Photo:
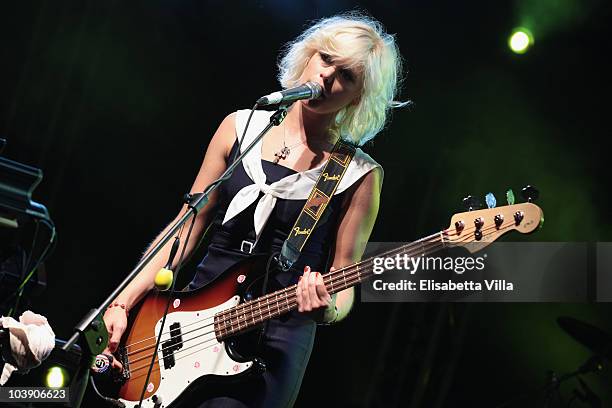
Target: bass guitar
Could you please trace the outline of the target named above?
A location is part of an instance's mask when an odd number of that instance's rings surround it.
[[[236,379],[262,369],[264,363],[256,358],[244,359],[235,351],[231,340],[236,336],[259,326],[267,320],[281,316],[296,308],[296,284],[252,300],[245,300],[245,291],[261,273],[257,271],[262,263],[261,259],[251,258],[225,272],[207,286],[194,291],[174,293],[149,380],[145,383],[168,297],[164,292],[152,291],[131,314],[131,318],[116,355],[124,365],[117,392],[118,400],[130,408],[136,408],[143,388],[146,388],[141,408],[176,407],[191,388],[204,385],[211,380]],[[470,252],[476,252],[506,233],[514,230],[524,233],[534,232],[543,221],[543,211],[532,202],[454,214],[448,228],[414,242],[386,252],[382,256],[408,255],[415,256],[427,255],[449,246],[465,246]],[[373,275],[373,258],[369,258],[323,275],[327,291],[332,294],[360,283]]]

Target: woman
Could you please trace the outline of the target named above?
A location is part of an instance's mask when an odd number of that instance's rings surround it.
[[[290,109],[282,125],[274,128],[251,152],[226,183],[212,195],[210,201],[198,215],[186,251],[188,257],[211,222],[216,227],[207,255],[198,267],[190,288],[202,286],[224,270],[253,253],[269,253],[278,252],[304,205],[306,196],[314,185],[338,138],[361,146],[383,128],[389,108],[401,105],[393,102],[401,66],[397,47],[392,36],[385,33],[379,23],[365,16],[350,14],[320,20],[286,47],[279,65],[279,81],[286,89],[310,81],[320,84],[324,92],[320,99],[296,102]],[[239,387],[216,389],[206,396],[198,396],[205,406],[291,406],[295,401],[311,351],[317,322],[334,323],[346,317],[354,302],[354,289],[347,289],[332,297],[325,288],[320,271],[325,271],[327,265],[337,268],[356,262],[361,258],[377,215],[383,173],[381,166],[358,149],[324,215],[303,250],[294,268],[287,272],[275,274],[271,279],[284,287],[296,283],[298,310],[282,319],[270,320],[261,351],[268,368],[262,376]],[[238,149],[238,140],[244,129],[248,111],[238,111],[225,118],[212,138],[191,191],[199,192],[220,176]],[[115,350],[126,327],[126,313],[152,288],[155,275],[168,258],[171,245],[167,245],[120,295],[103,316],[111,335],[109,346],[111,352]],[[270,113],[259,111],[254,115],[243,143],[244,148],[268,121]]]

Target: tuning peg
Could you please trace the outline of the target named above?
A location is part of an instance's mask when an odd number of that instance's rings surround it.
[[[496,206],[496,200],[495,196],[491,193],[490,192],[485,196],[485,200],[488,208],[495,208]]]
[[[512,189],[508,189],[506,193],[506,198],[508,205],[513,205],[515,202],[515,197],[513,192]]]
[[[472,197],[471,195],[466,196],[462,201],[465,209],[466,207],[467,211],[469,211],[476,210],[482,208],[482,204],[481,203],[476,197]]]
[[[539,196],[539,191],[534,187],[530,185],[526,185],[521,191],[521,195],[527,202],[531,202],[537,200]]]

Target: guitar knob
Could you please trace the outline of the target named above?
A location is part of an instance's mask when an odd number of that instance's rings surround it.
[[[526,185],[521,191],[521,194],[525,201],[529,202],[533,202],[539,198],[539,191],[534,187],[530,185]]]
[[[484,219],[481,217],[479,217],[474,220],[474,223],[477,230],[480,230],[484,224]]]
[[[465,224],[462,220],[455,222],[455,227],[458,234],[460,234],[463,229],[465,228]]]
[[[482,231],[480,230],[476,230],[474,233],[475,239],[478,241],[482,239]]]
[[[502,214],[499,214],[494,217],[494,222],[497,228],[499,228],[503,222],[504,218]]]
[[[514,214],[515,224],[518,226],[520,224],[524,217],[524,215],[523,211],[518,211]]]
[[[464,207],[468,211],[476,210],[482,208],[482,204],[480,202],[477,198],[470,195],[469,195],[462,200]]]

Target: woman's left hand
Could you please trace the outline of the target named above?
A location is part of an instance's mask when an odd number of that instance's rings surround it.
[[[312,272],[309,266],[305,266],[304,273],[299,279],[296,290],[296,298],[299,312],[310,313],[316,321],[333,321],[337,315],[337,313],[334,301],[328,292],[325,286],[322,275],[318,272]],[[332,272],[335,269],[331,268]]]

